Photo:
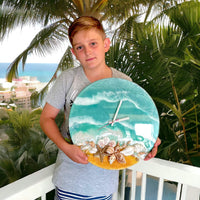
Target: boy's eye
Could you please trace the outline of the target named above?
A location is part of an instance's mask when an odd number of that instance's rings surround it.
[[[84,47],[80,46],[79,46],[75,49],[80,50]]]
[[[95,46],[96,44],[96,42],[92,42],[91,45],[91,46]]]

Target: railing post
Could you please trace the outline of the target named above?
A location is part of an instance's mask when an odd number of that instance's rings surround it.
[[[41,198],[41,200],[46,200],[46,194],[43,194]]]
[[[144,172],[142,175],[142,179],[141,192],[141,200],[145,200],[146,190],[146,184],[147,176]]]
[[[126,170],[124,170],[126,169],[122,170],[122,181],[120,187],[120,200],[124,200],[125,198],[125,186],[126,174]]]
[[[135,200],[136,190],[136,186],[137,182],[136,184],[137,176],[137,171],[132,171],[132,182],[130,194],[129,200]]]
[[[160,200],[162,200],[163,193],[164,179],[163,178],[159,178],[159,184],[158,191],[158,195],[157,199]]]

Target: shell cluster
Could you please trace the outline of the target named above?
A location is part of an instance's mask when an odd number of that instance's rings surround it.
[[[99,157],[101,162],[103,162],[105,156],[109,157],[108,158],[109,163],[112,164],[116,161],[122,164],[125,164],[126,162],[125,156],[133,156],[140,159],[144,159],[147,153],[147,151],[144,145],[140,143],[136,143],[132,145],[130,145],[130,141],[121,145],[117,142],[113,140],[111,140],[107,137],[104,137],[97,141],[97,143],[96,145],[94,141],[88,141],[83,145],[81,145],[81,150],[86,151],[84,152],[89,153]]]

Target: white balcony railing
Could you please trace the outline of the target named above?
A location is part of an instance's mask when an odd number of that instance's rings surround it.
[[[149,161],[141,161],[137,164],[127,169],[122,171],[122,178],[120,184],[119,192],[113,196],[113,199],[118,200],[125,200],[123,199],[135,200],[199,200],[200,190],[200,168],[186,165],[163,160],[154,158]],[[51,181],[54,167],[54,164],[19,180],[4,187],[0,188],[0,200],[34,200],[37,198],[41,197],[42,200],[46,200],[46,193],[47,193],[55,188]]]

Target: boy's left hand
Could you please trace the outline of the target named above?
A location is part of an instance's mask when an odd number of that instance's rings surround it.
[[[149,153],[145,158],[144,160],[146,161],[156,156],[158,148],[158,147],[161,143],[161,141],[158,137],[155,143],[153,148],[152,149],[150,153],[149,151]]]

